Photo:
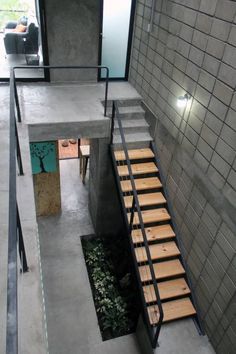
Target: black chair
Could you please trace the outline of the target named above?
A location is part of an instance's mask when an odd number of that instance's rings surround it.
[[[37,26],[33,23],[30,23],[27,27],[26,32],[14,32],[8,31],[15,28],[17,24],[17,22],[8,22],[7,26],[5,28],[4,42],[6,53],[7,54],[37,54],[39,49],[38,36],[39,38],[39,30]]]

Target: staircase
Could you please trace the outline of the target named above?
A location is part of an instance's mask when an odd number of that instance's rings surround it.
[[[149,334],[153,347],[156,347],[161,324],[186,317],[196,316],[196,311],[192,301],[191,293],[183,263],[165,193],[161,180],[159,168],[149,133],[149,127],[145,119],[145,114],[140,105],[121,106],[115,103],[113,107],[113,142],[111,148],[114,166],[119,190],[127,225],[129,229],[131,249],[133,250],[133,255],[142,297],[144,304],[144,312],[146,313],[147,327],[152,330]]]

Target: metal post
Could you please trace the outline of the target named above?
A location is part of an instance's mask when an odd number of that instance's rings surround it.
[[[15,123],[15,129],[16,145],[17,161],[18,162],[19,174],[20,176],[24,175],[22,160],[21,156],[21,152],[19,142],[18,132],[16,122]]]
[[[129,224],[130,229],[130,233],[131,235],[133,224],[134,215],[135,209],[135,199],[133,195],[132,206],[131,211],[130,222],[130,226]]]
[[[7,314],[6,337],[6,354],[18,354],[18,311],[17,280],[18,276],[17,267],[17,225],[16,190],[16,150],[15,127],[15,118],[14,95],[14,73],[12,68],[10,75],[10,141],[9,176],[9,215],[8,238],[8,268],[7,291]]]
[[[111,131],[110,144],[113,144],[113,137],[114,127],[115,111],[115,106],[113,101],[112,107],[112,111],[111,124]]]
[[[107,116],[107,105],[108,91],[109,75],[109,70],[110,69],[106,68],[107,73],[106,77],[105,92],[105,103],[104,112],[104,116]]]
[[[18,122],[22,122],[21,117],[20,107],[19,102],[17,89],[16,85],[15,76],[14,78],[14,95],[16,106],[18,121]]]
[[[21,224],[19,213],[18,204],[17,206],[17,220],[18,238],[19,248],[19,252],[21,263],[23,273],[28,272],[29,268],[28,267],[26,254],[24,244],[22,229]]]

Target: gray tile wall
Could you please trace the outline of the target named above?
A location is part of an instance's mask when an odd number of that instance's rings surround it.
[[[153,112],[155,119],[150,116],[152,131],[159,151],[168,189],[174,208],[176,220],[183,241],[184,255],[187,260],[207,333],[218,353],[232,353],[236,345],[236,217],[236,95],[235,91],[236,81],[236,2],[223,0],[164,0],[156,2],[152,32],[147,31],[151,13],[151,0],[138,0],[137,4],[130,71],[130,81],[142,96],[147,107]],[[182,110],[176,106],[177,97],[186,93],[192,95],[187,108]]]

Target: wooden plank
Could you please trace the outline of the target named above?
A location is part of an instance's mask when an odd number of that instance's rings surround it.
[[[153,158],[154,156],[154,154],[151,149],[147,148],[142,148],[144,149],[138,149],[128,150],[129,159],[132,160],[142,159],[149,158]],[[123,150],[119,150],[121,151],[116,151],[114,152],[116,161],[126,160],[125,155]]]
[[[158,170],[154,162],[147,162],[149,163],[145,163],[131,164],[131,166],[132,174],[135,175],[146,174],[150,173],[154,173],[158,172]],[[127,165],[123,165],[121,166],[117,166],[118,173],[120,177],[127,176],[129,176],[129,172],[128,167]]]
[[[146,236],[148,241],[152,241],[161,240],[169,238],[175,237],[175,234],[170,224],[166,224],[164,225],[156,226],[145,228]],[[143,238],[141,229],[137,229],[132,231],[132,239],[135,244],[143,242]]]
[[[178,259],[174,259],[174,260],[167,261],[155,263],[153,265],[155,276],[157,280],[159,280],[167,278],[181,275],[185,274],[185,271],[181,263]],[[142,282],[144,282],[152,280],[150,270],[148,265],[144,265],[139,267],[139,271]]]
[[[165,243],[149,245],[150,254],[152,260],[157,260],[166,259],[164,258],[179,256],[180,252],[175,242],[171,241],[173,242],[165,242]],[[138,262],[146,262],[147,260],[147,256],[146,252],[145,247],[136,247],[135,250],[136,258]]]
[[[190,294],[190,290],[184,278],[178,278],[180,279],[175,279],[158,283],[158,288],[160,296],[160,299],[163,300],[170,299],[176,297]],[[156,297],[153,285],[148,285],[143,287],[143,289],[145,297],[146,302],[149,303],[155,301],[156,301]]]
[[[189,297],[186,297],[186,298],[169,301],[162,304],[163,311],[164,315],[163,322],[167,322],[195,315],[196,311]],[[153,325],[157,324],[159,317],[159,313],[158,308],[155,304],[155,306],[149,306],[148,309],[149,316],[150,322]]]
[[[158,189],[162,187],[162,185],[158,177],[148,177],[150,178],[145,178],[135,179],[135,186],[137,190],[138,191],[152,189]],[[121,188],[123,192],[131,192],[132,190],[132,188],[130,180],[120,181],[121,185]]]
[[[156,193],[139,194],[138,196],[139,204],[141,207],[144,206],[148,206],[164,204],[166,203],[166,200],[161,192],[158,192]],[[131,208],[132,206],[133,198],[132,194],[131,196],[126,196],[124,197],[125,207],[127,208]]]
[[[171,218],[168,212],[165,208],[157,208],[159,209],[154,209],[142,211],[142,213],[143,223],[146,224],[158,222],[167,221],[171,219]],[[140,223],[139,217],[137,212],[135,212],[134,215],[133,221],[133,225],[139,225]],[[128,219],[129,221],[131,213],[127,213]]]

